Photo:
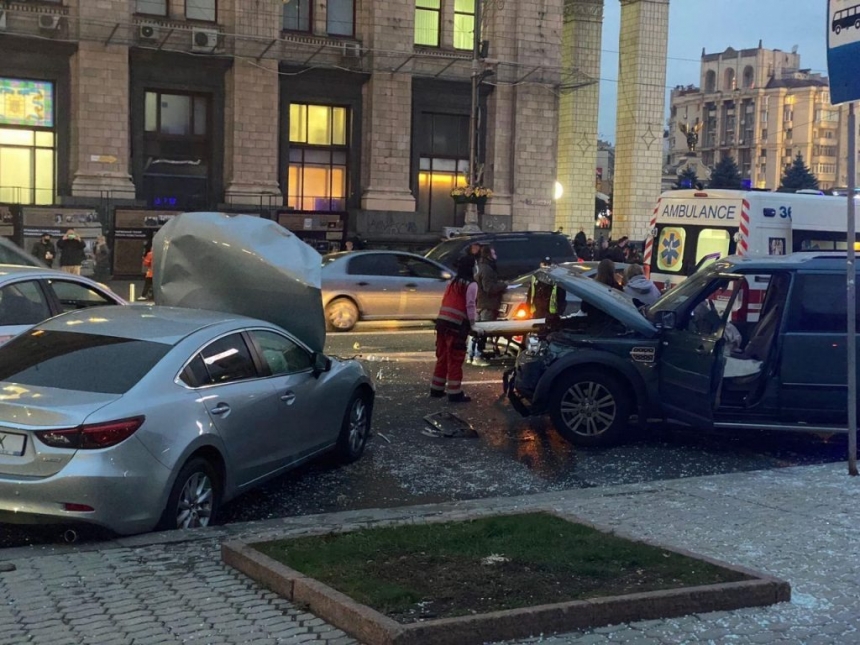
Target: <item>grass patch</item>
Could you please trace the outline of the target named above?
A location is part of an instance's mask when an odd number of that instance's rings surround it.
[[[746,580],[748,576],[652,546],[634,542],[550,515],[540,513],[493,517],[465,522],[384,527],[347,533],[256,544],[254,548],[296,570],[318,580],[403,623],[592,598]]]

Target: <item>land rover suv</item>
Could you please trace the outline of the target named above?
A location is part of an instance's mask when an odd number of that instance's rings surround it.
[[[647,310],[639,310],[616,291],[561,267],[540,270],[540,278],[554,283],[582,299],[584,315],[565,317],[529,336],[512,372],[506,375],[505,387],[513,405],[525,415],[549,414],[557,431],[572,443],[589,446],[610,445],[623,439],[632,429],[631,419],[636,416],[640,425],[651,419],[668,419],[703,428],[791,430],[832,433],[845,432],[847,424],[846,297],[845,255],[799,253],[787,256],[758,258],[732,257],[712,263],[666,294]],[[744,314],[750,294],[765,289],[759,314],[752,319]]]

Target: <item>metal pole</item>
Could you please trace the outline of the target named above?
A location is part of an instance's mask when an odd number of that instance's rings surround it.
[[[478,178],[478,119],[480,74],[481,32],[482,11],[484,0],[475,0],[475,19],[473,43],[471,105],[469,134],[470,140],[469,157],[469,186],[476,186]],[[477,205],[470,203],[466,207],[465,222],[467,227],[477,227],[478,222]]]
[[[855,105],[852,101],[849,105],[848,124],[848,161],[847,165],[848,177],[847,244],[847,349],[847,370],[848,438],[848,449],[849,475],[858,476],[857,459],[857,371],[856,312],[856,294],[855,249],[856,231],[855,206],[856,162],[856,128]]]

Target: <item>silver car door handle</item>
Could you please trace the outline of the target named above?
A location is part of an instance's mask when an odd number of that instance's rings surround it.
[[[368,282],[362,281],[357,283],[356,282],[357,286],[368,286],[369,284]]]
[[[228,414],[230,411],[230,406],[225,403],[220,403],[214,408],[213,408],[211,412],[216,415],[221,416]]]
[[[296,395],[292,392],[287,392],[280,397],[281,401],[285,402],[288,406],[294,404],[296,400]]]
[[[412,291],[416,291],[418,287],[418,285],[413,283],[408,283],[404,286],[409,290]]]

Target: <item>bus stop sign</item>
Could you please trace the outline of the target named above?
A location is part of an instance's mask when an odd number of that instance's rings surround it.
[[[830,81],[831,104],[835,104],[860,100],[860,0],[828,0],[828,70]]]

